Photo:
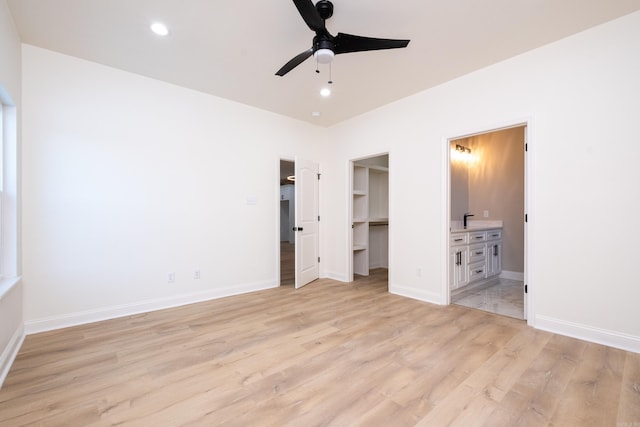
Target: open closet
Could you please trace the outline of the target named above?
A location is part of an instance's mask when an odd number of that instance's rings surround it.
[[[389,178],[388,155],[382,155],[352,162],[352,239],[353,261],[353,274],[368,276],[371,269],[382,268],[388,269],[388,237],[389,203]]]

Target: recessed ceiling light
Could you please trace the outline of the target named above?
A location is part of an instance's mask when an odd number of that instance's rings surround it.
[[[315,111],[310,114],[314,117],[319,117],[321,116],[321,112]]]
[[[158,22],[154,22],[150,27],[152,31],[156,34],[161,36],[165,36],[169,34],[169,30],[165,24]]]
[[[320,92],[321,96],[326,97],[330,96],[331,94],[331,90],[328,88],[322,88]]]

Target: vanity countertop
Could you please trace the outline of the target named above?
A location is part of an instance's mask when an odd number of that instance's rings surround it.
[[[451,221],[450,232],[453,233],[465,232],[482,231],[493,229],[503,228],[503,220],[496,220],[494,221],[470,221],[466,229],[463,228],[462,221]]]

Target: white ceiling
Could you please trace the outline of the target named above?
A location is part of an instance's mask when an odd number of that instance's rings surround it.
[[[315,61],[311,58],[282,78],[274,73],[292,57],[311,47],[313,34],[305,24],[291,0],[264,1],[200,0],[7,0],[23,42],[183,86],[316,124],[328,126],[507,58],[640,9],[639,0],[334,0],[335,12],[326,25],[331,33],[342,32],[372,37],[411,39],[408,48],[337,55],[332,65],[333,95],[323,99],[318,93],[328,79],[327,66],[321,66],[321,74],[315,74]],[[149,31],[149,25],[156,20],[166,23],[172,33],[163,39]],[[321,111],[321,117],[312,117],[312,111]]]

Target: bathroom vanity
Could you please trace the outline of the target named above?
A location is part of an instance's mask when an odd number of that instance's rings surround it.
[[[466,229],[451,230],[450,237],[449,285],[451,291],[470,285],[478,285],[498,278],[502,269],[502,227],[473,227]]]

